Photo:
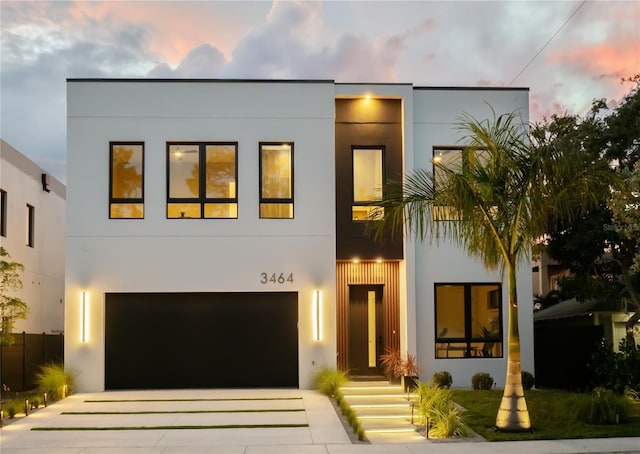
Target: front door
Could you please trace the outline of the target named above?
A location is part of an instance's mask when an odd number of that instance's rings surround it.
[[[353,376],[384,375],[379,365],[379,356],[383,353],[384,339],[383,332],[384,326],[382,298],[383,285],[350,285],[349,290],[349,372]]]

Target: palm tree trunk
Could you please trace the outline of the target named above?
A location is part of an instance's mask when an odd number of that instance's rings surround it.
[[[515,261],[511,261],[507,265],[509,304],[508,335],[507,339],[508,345],[506,381],[503,395],[496,419],[496,426],[499,430],[510,431],[524,431],[532,429],[522,384],[520,344],[518,325],[518,307],[516,287],[516,270]]]

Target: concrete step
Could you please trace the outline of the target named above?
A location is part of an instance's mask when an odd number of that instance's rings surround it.
[[[399,385],[392,385],[375,381],[350,382],[341,388],[342,393],[345,399],[356,413],[361,424],[368,436],[381,436],[397,438],[399,443],[406,437],[416,437],[415,427],[412,423],[412,412],[410,400],[414,397],[412,393],[407,395]],[[417,422],[417,414],[415,418]]]

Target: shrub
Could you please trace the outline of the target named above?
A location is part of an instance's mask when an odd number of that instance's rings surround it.
[[[530,390],[535,384],[535,379],[533,375],[530,372],[526,371],[522,371],[521,373],[522,379],[522,383],[524,390]]]
[[[591,381],[591,385],[594,389],[600,387],[613,390],[622,394],[626,388],[640,389],[640,349],[632,342],[624,338],[619,345],[619,352],[613,352],[611,345],[606,345],[603,341],[593,355],[589,367],[592,374]]]
[[[39,396],[37,395],[33,395],[28,398],[30,405],[31,403],[31,408],[35,408],[36,409],[41,405],[41,401]]]
[[[447,371],[440,371],[442,372],[437,372],[433,374],[432,380],[438,387],[443,388],[450,388],[452,383],[452,375]]]
[[[365,432],[359,421],[355,412],[350,406],[339,389],[337,389],[333,396],[337,404],[348,423],[352,428],[360,441],[365,440]]]
[[[629,388],[628,387],[625,391],[624,395],[631,401],[637,404],[640,404],[640,391]]]
[[[630,402],[627,397],[619,395],[613,391],[602,388],[597,388],[589,395],[582,395],[578,397],[576,405],[576,418],[580,421],[589,424],[597,425],[604,424],[616,424],[628,421],[630,406]]]
[[[72,394],[75,377],[74,374],[64,369],[64,365],[57,363],[48,363],[40,367],[40,372],[36,374],[35,381],[40,391],[47,393],[49,399],[54,400],[60,399]]]
[[[451,403],[447,408],[437,410],[430,422],[429,436],[435,438],[463,437],[467,434],[467,430],[462,418],[460,411]]]
[[[402,374],[397,371],[401,371],[403,359],[401,354],[399,350],[391,349],[388,347],[385,348],[385,353],[380,356],[381,365],[386,375],[392,378],[398,377]]]
[[[451,390],[437,386],[432,380],[428,382],[418,382],[418,385],[416,389],[416,395],[418,399],[418,410],[421,417],[426,424],[426,418],[430,419],[434,418],[437,412],[441,410],[446,410],[450,405],[452,401],[452,394]]]
[[[474,390],[489,390],[493,387],[494,381],[490,374],[481,372],[480,372],[473,375],[472,380],[472,386]]]
[[[433,380],[425,383],[419,382],[416,392],[418,399],[418,410],[429,436],[437,438],[446,438],[454,436],[464,436],[467,432],[460,412],[456,409],[452,400],[452,390],[440,386]]]
[[[15,418],[15,417],[17,413],[18,405],[17,401],[9,401],[4,404],[4,410],[9,418],[11,419]]]
[[[346,372],[335,369],[326,368],[322,368],[314,375],[313,382],[315,388],[320,392],[328,396],[334,396],[341,386],[342,386],[349,380]]]

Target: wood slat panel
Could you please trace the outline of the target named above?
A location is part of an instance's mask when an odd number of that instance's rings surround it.
[[[349,298],[349,285],[383,285],[384,336],[385,342],[384,348],[400,349],[399,317],[400,297],[399,287],[400,283],[399,262],[363,262],[359,263],[345,262],[337,262],[336,272],[337,337],[337,364],[339,369],[347,371],[349,363],[348,353],[349,331],[348,320]]]

